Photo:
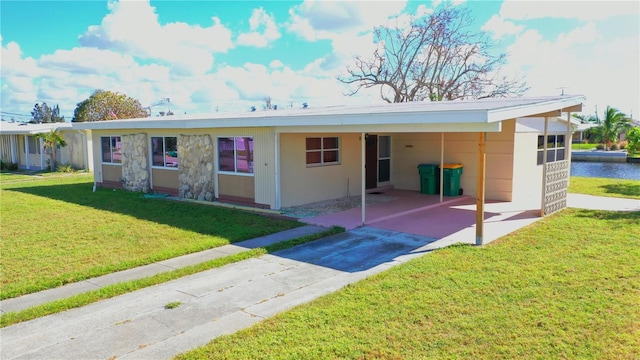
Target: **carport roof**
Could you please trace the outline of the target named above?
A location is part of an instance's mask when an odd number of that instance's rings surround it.
[[[464,126],[464,124],[475,125],[490,124],[521,117],[542,116],[558,116],[561,112],[580,111],[582,104],[586,99],[581,95],[566,95],[562,96],[538,97],[496,98],[473,100],[399,103],[395,104],[381,103],[366,105],[348,105],[312,108],[305,108],[233,113],[220,113],[189,115],[182,115],[77,123],[72,124],[74,129],[106,130],[111,129],[143,129],[261,127],[319,127],[334,126],[347,128],[352,126],[399,125],[456,124]]]

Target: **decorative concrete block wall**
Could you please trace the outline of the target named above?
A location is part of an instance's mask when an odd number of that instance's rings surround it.
[[[181,135],[178,137],[179,171],[178,181],[179,187],[179,196],[182,198],[212,201],[214,200],[213,168],[213,142],[210,135]]]
[[[544,195],[544,215],[548,215],[563,209],[567,206],[567,196],[570,173],[570,161],[564,160],[546,164],[546,173]]]
[[[125,135],[121,136],[122,146],[121,150],[122,154],[122,182],[123,188],[132,191],[141,191],[147,194],[150,190],[149,162],[148,157],[149,151],[147,137],[144,133],[137,134]]]

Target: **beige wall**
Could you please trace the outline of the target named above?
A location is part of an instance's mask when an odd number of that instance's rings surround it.
[[[119,182],[122,176],[122,167],[119,165],[115,165],[103,164],[101,165],[102,181]]]
[[[152,168],[152,182],[151,187],[152,189],[156,187],[170,189],[178,190],[178,174],[179,174],[177,170],[170,169]]]
[[[360,195],[361,190],[361,151],[360,134],[354,133],[347,134],[324,133],[320,134],[280,134],[281,152],[281,206],[286,207],[299,205],[317,201],[340,198],[349,195]],[[318,137],[320,136],[338,136],[340,140],[340,164],[324,166],[306,167],[306,137]]]
[[[213,168],[214,176],[218,173],[218,161],[217,138],[232,136],[252,136],[254,140],[254,175],[250,181],[253,185],[253,189],[248,185],[249,181],[244,175],[224,175],[232,180],[220,182],[218,176],[213,177],[217,179],[215,186],[216,196],[234,194],[234,196],[253,198],[256,203],[269,205],[272,209],[276,207],[275,182],[276,169],[275,150],[275,133],[273,128],[228,128],[224,129],[151,129],[132,131],[107,131],[97,130],[92,132],[92,158],[94,164],[101,164],[100,136],[119,136],[136,133],[145,132],[148,137],[161,136],[198,135],[209,134],[214,142],[214,164]],[[178,190],[178,171],[153,168],[153,185]],[[94,173],[95,180],[101,182],[103,170],[99,170]],[[244,184],[243,186],[236,186],[235,181]]]
[[[514,158],[513,201],[528,207],[537,208],[541,208],[542,180],[542,175],[543,169],[542,165],[537,165],[537,141],[538,133],[516,133],[515,138],[516,146],[514,150]]]
[[[244,176],[220,174],[218,176],[219,196],[229,196],[245,198],[255,200],[255,182],[253,176]]]
[[[403,133],[392,135],[392,180],[395,188],[416,191],[420,191],[420,180],[417,167],[421,163],[440,164],[441,142],[441,133]],[[512,174],[514,159],[513,155],[515,122],[511,120],[503,123],[503,131],[499,133],[487,133],[486,148],[486,169],[485,198],[493,200],[501,200],[510,201],[512,196],[513,181]],[[475,196],[477,187],[478,133],[444,133],[444,163],[458,163],[463,165],[463,170],[460,180],[460,186],[463,190],[465,195]]]

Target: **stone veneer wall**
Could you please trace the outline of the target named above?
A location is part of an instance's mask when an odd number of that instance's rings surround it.
[[[121,150],[122,156],[122,184],[124,189],[132,191],[141,191],[147,194],[150,190],[150,180],[148,155],[149,151],[147,139],[147,135],[143,133],[137,134],[125,135],[121,136],[122,146]]]
[[[213,143],[210,135],[180,135],[178,139],[179,169],[178,186],[179,184],[179,196],[183,198],[211,201],[214,201],[213,168]]]

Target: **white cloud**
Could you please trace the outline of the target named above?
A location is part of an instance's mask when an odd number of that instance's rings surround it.
[[[514,23],[503,18],[497,15],[493,15],[480,29],[493,34],[493,38],[500,39],[507,35],[516,35],[520,33],[524,28],[523,26],[514,24]]]
[[[333,39],[346,33],[355,33],[373,30],[374,26],[386,23],[388,18],[398,14],[405,8],[406,1],[391,1],[377,2],[355,1],[345,2],[323,1],[307,1],[290,9],[291,22],[288,30],[311,42],[321,39]]]
[[[251,18],[249,20],[250,28],[251,32],[247,33],[243,33],[238,36],[238,44],[245,46],[266,47],[272,42],[278,39],[281,35],[274,20],[273,16],[268,14],[263,8],[253,10]]]
[[[273,69],[276,69],[281,68],[285,65],[279,60],[274,60],[270,62],[269,67]]]
[[[516,1],[510,1],[508,0],[503,2],[499,14],[502,19],[525,20],[547,18],[558,18],[588,20],[596,20],[603,19],[618,15],[627,15],[640,13],[640,4],[636,1],[593,1],[569,0],[549,2],[539,2],[526,0]]]
[[[67,71],[72,73],[81,74],[87,73],[92,74],[110,74],[116,72],[121,69],[133,66],[135,64],[134,60],[131,56],[118,53],[108,50],[102,50],[94,48],[75,48],[71,50],[56,50],[53,54],[42,56],[38,61],[39,66],[50,69],[55,69]]]
[[[187,74],[201,74],[207,71],[213,65],[213,54],[217,52],[225,52],[234,46],[231,40],[231,31],[223,26],[217,18],[212,18],[212,26],[204,27],[177,22],[161,25],[155,12],[155,8],[147,1],[109,1],[108,6],[110,13],[103,18],[101,24],[91,26],[79,38],[80,45],[122,51],[138,58],[164,61],[174,65],[178,71]]]
[[[527,30],[506,50],[511,54],[508,70],[524,73],[531,89],[527,95],[545,95],[560,94],[564,87],[566,93],[586,95],[587,99],[586,113],[592,113],[597,105],[601,110],[608,105],[618,107],[621,111],[638,113],[640,95],[638,79],[640,79],[638,56],[640,49],[638,33],[612,40],[598,36],[597,24],[589,23],[566,34],[559,34],[555,39],[546,40],[535,30]]]

